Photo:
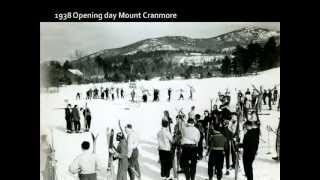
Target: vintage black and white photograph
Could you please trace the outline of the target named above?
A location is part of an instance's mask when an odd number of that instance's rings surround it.
[[[280,22],[40,22],[40,180],[46,180],[254,180],[280,180]]]

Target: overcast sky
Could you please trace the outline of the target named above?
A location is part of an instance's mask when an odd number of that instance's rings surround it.
[[[44,23],[40,23],[40,61],[55,60],[64,61],[69,59],[75,50],[80,50],[86,54],[90,54],[103,49],[115,48],[124,46],[148,38],[152,38],[164,36],[186,36],[192,38],[207,38],[212,37],[237,29],[247,26],[256,26],[276,30],[280,30],[280,22],[259,22],[251,23],[237,22],[215,23],[209,22],[205,23],[201,22],[190,23],[180,22],[151,22],[146,23],[142,22],[116,22],[112,23],[108,22],[84,23],[66,23],[46,22]]]

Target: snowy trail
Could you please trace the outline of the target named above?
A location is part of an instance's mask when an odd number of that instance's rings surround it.
[[[49,129],[54,128],[54,137],[56,152],[56,158],[58,161],[58,172],[61,179],[69,180],[77,178],[68,172],[68,167],[76,155],[81,154],[80,143],[85,140],[92,142],[90,133],[72,134],[66,134],[64,131],[65,127],[64,110],[59,108],[64,108],[67,103],[76,104],[81,107],[87,103],[92,113],[92,122],[91,129],[95,134],[100,133],[97,142],[97,154],[102,160],[107,161],[106,137],[105,132],[107,127],[115,128],[115,133],[119,131],[118,124],[118,119],[120,119],[123,126],[128,123],[131,123],[141,139],[140,148],[140,163],[142,175],[142,180],[156,180],[160,179],[160,165],[158,162],[158,156],[156,135],[160,128],[161,118],[164,110],[168,110],[174,121],[177,114],[177,109],[183,108],[184,112],[187,113],[192,105],[196,105],[196,112],[202,116],[204,110],[210,107],[210,98],[216,98],[218,91],[224,92],[226,88],[230,89],[232,98],[231,103],[235,103],[236,95],[235,88],[240,89],[244,92],[248,87],[251,89],[251,84],[268,88],[273,88],[275,84],[280,84],[280,68],[276,68],[262,73],[256,76],[233,78],[220,78],[181,80],[163,81],[140,81],[136,83],[138,88],[142,86],[149,89],[156,88],[160,89],[160,102],[136,103],[130,103],[128,95],[129,92],[128,85],[124,83],[114,84],[114,87],[124,87],[126,99],[121,100],[109,101],[99,99],[90,101],[82,100],[75,100],[75,94],[79,91],[83,96],[88,88],[96,87],[100,90],[101,84],[89,85],[75,85],[63,87],[59,89],[59,93],[53,94],[41,94],[40,108],[41,112],[40,116],[41,120],[41,134],[47,134],[51,136]],[[275,141],[276,135],[273,133],[269,133],[269,138],[270,146],[268,143],[268,134],[266,128],[267,124],[275,130],[277,129],[280,112],[274,110],[270,111],[263,109],[263,113],[270,113],[270,115],[261,116],[261,126],[262,131],[258,154],[254,163],[254,176],[256,180],[280,180],[280,164],[271,159],[275,154]],[[184,95],[186,100],[189,95],[188,85],[192,85],[195,89],[194,98],[193,102],[189,100],[177,101],[179,94],[175,89],[172,94],[172,102],[167,102],[167,89],[171,87],[173,89],[184,88]],[[202,180],[207,178],[207,160],[198,161],[197,170],[197,179]],[[224,176],[223,179],[230,180],[235,178],[232,170],[229,176]],[[245,179],[243,169],[239,176],[239,180]],[[103,87],[109,86],[113,83],[103,83]],[[98,179],[101,179],[106,175],[100,174]],[[151,97],[148,97],[148,101],[151,101]],[[242,160],[239,165],[242,167]],[[267,109],[267,105],[262,108]],[[275,105],[272,109],[276,109]],[[271,154],[267,154],[270,150]]]

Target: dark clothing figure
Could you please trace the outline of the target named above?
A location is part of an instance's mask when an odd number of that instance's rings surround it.
[[[119,156],[117,157],[118,159],[118,165],[117,180],[127,180],[127,172],[129,165],[127,154],[128,154],[128,146],[126,141],[123,137],[123,139],[121,139],[117,147],[117,152]]]
[[[104,93],[105,92],[101,91],[101,99],[104,99]]]
[[[268,102],[269,110],[272,110],[272,99],[273,101],[272,96],[272,92],[270,89],[267,95],[268,99]]]
[[[198,160],[201,160],[203,157],[203,145],[204,135],[205,131],[202,125],[203,123],[202,121],[198,121],[196,125],[194,126],[199,130],[200,134],[200,139],[197,147],[198,149]]]
[[[147,101],[147,95],[145,94],[144,93],[142,97],[143,101],[144,102],[146,103]]]
[[[119,88],[116,88],[117,99],[118,98],[119,100]]]
[[[200,122],[202,122],[202,126],[204,131],[204,136],[206,143],[207,147],[208,145],[208,141],[207,143],[208,136],[208,132],[209,124],[211,121],[210,117],[209,116],[205,116],[203,120]]]
[[[114,94],[113,92],[111,96],[113,102],[114,101],[114,97],[115,99]]]
[[[109,98],[109,89],[107,87],[105,91],[106,100],[110,99]]]
[[[265,89],[262,96],[264,105],[266,105],[266,98],[268,95],[267,91]]]
[[[183,91],[184,90],[180,89],[180,95],[178,100],[182,100],[180,99],[184,100]]]
[[[182,145],[182,147],[181,160],[180,165],[183,170],[186,177],[186,180],[195,180],[196,168],[197,164],[197,160],[198,150],[196,145],[185,144],[187,145]]]
[[[169,178],[170,174],[170,170],[171,170],[173,164],[172,163],[172,156],[171,151],[159,150],[159,154],[161,167],[161,177],[164,177]]]
[[[154,92],[154,97],[153,101],[159,101],[159,90],[155,89]]]
[[[79,180],[97,180],[97,174],[95,173],[91,173],[93,174],[79,174]]]
[[[227,126],[226,126],[222,128],[222,133],[226,138],[226,144],[224,148],[225,154],[226,163],[226,167],[227,171],[229,170],[230,166],[230,153],[232,158],[232,163],[231,167],[235,167],[235,162],[236,156],[234,147],[233,134],[228,128]]]
[[[210,135],[210,139],[209,143],[210,143],[208,152],[209,152],[208,171],[209,179],[212,179],[214,173],[213,172],[213,167],[215,167],[217,178],[219,180],[221,180],[222,176],[222,172],[224,160],[224,151],[227,141],[227,140],[224,135],[217,131],[214,131],[212,135]]]
[[[89,109],[90,108],[85,108],[83,112],[85,123],[85,130],[88,131],[90,130],[91,120],[91,113]]]
[[[129,159],[129,166],[128,171],[130,178],[130,180],[134,180],[135,178],[135,177],[136,172],[139,177],[141,175],[140,170],[139,164],[138,161],[139,152],[137,148],[135,148],[132,153],[131,157]]]
[[[71,132],[72,130],[72,115],[71,111],[68,107],[66,108],[65,109],[65,114],[66,126],[67,132]]]
[[[78,111],[77,107],[74,107],[72,110],[72,119],[74,126],[74,130],[77,132],[79,132],[81,127],[80,126],[80,120],[79,109]]]
[[[277,102],[278,98],[278,90],[276,89],[274,89],[273,94],[273,105]]]
[[[125,98],[124,97],[124,90],[122,88],[120,91],[121,99]]]
[[[172,100],[171,99],[171,93],[172,91],[170,87],[168,90],[168,101]]]
[[[76,95],[76,100],[80,100],[80,94],[79,91]]]
[[[244,169],[247,179],[248,180],[253,180],[253,172],[252,165],[255,158],[255,156],[257,152],[259,144],[260,129],[258,128],[253,128],[249,130],[248,130],[244,136],[243,143],[240,147],[244,148],[243,149],[243,161]]]
[[[132,90],[131,95],[131,101],[134,102],[135,96],[135,92],[136,91]]]
[[[277,110],[280,111],[280,98],[279,96],[278,107],[277,105]]]
[[[98,88],[94,89],[94,99],[97,99],[98,97],[98,89],[96,89]]]

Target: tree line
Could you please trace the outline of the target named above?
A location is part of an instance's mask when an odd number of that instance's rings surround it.
[[[271,68],[280,66],[280,45],[277,46],[275,37],[271,37],[263,46],[257,43],[250,43],[247,47],[237,46],[235,50],[232,54],[233,57],[227,56],[222,60],[222,64],[220,70],[222,74],[226,76],[230,75],[234,75],[239,76],[249,73],[266,70]]]

